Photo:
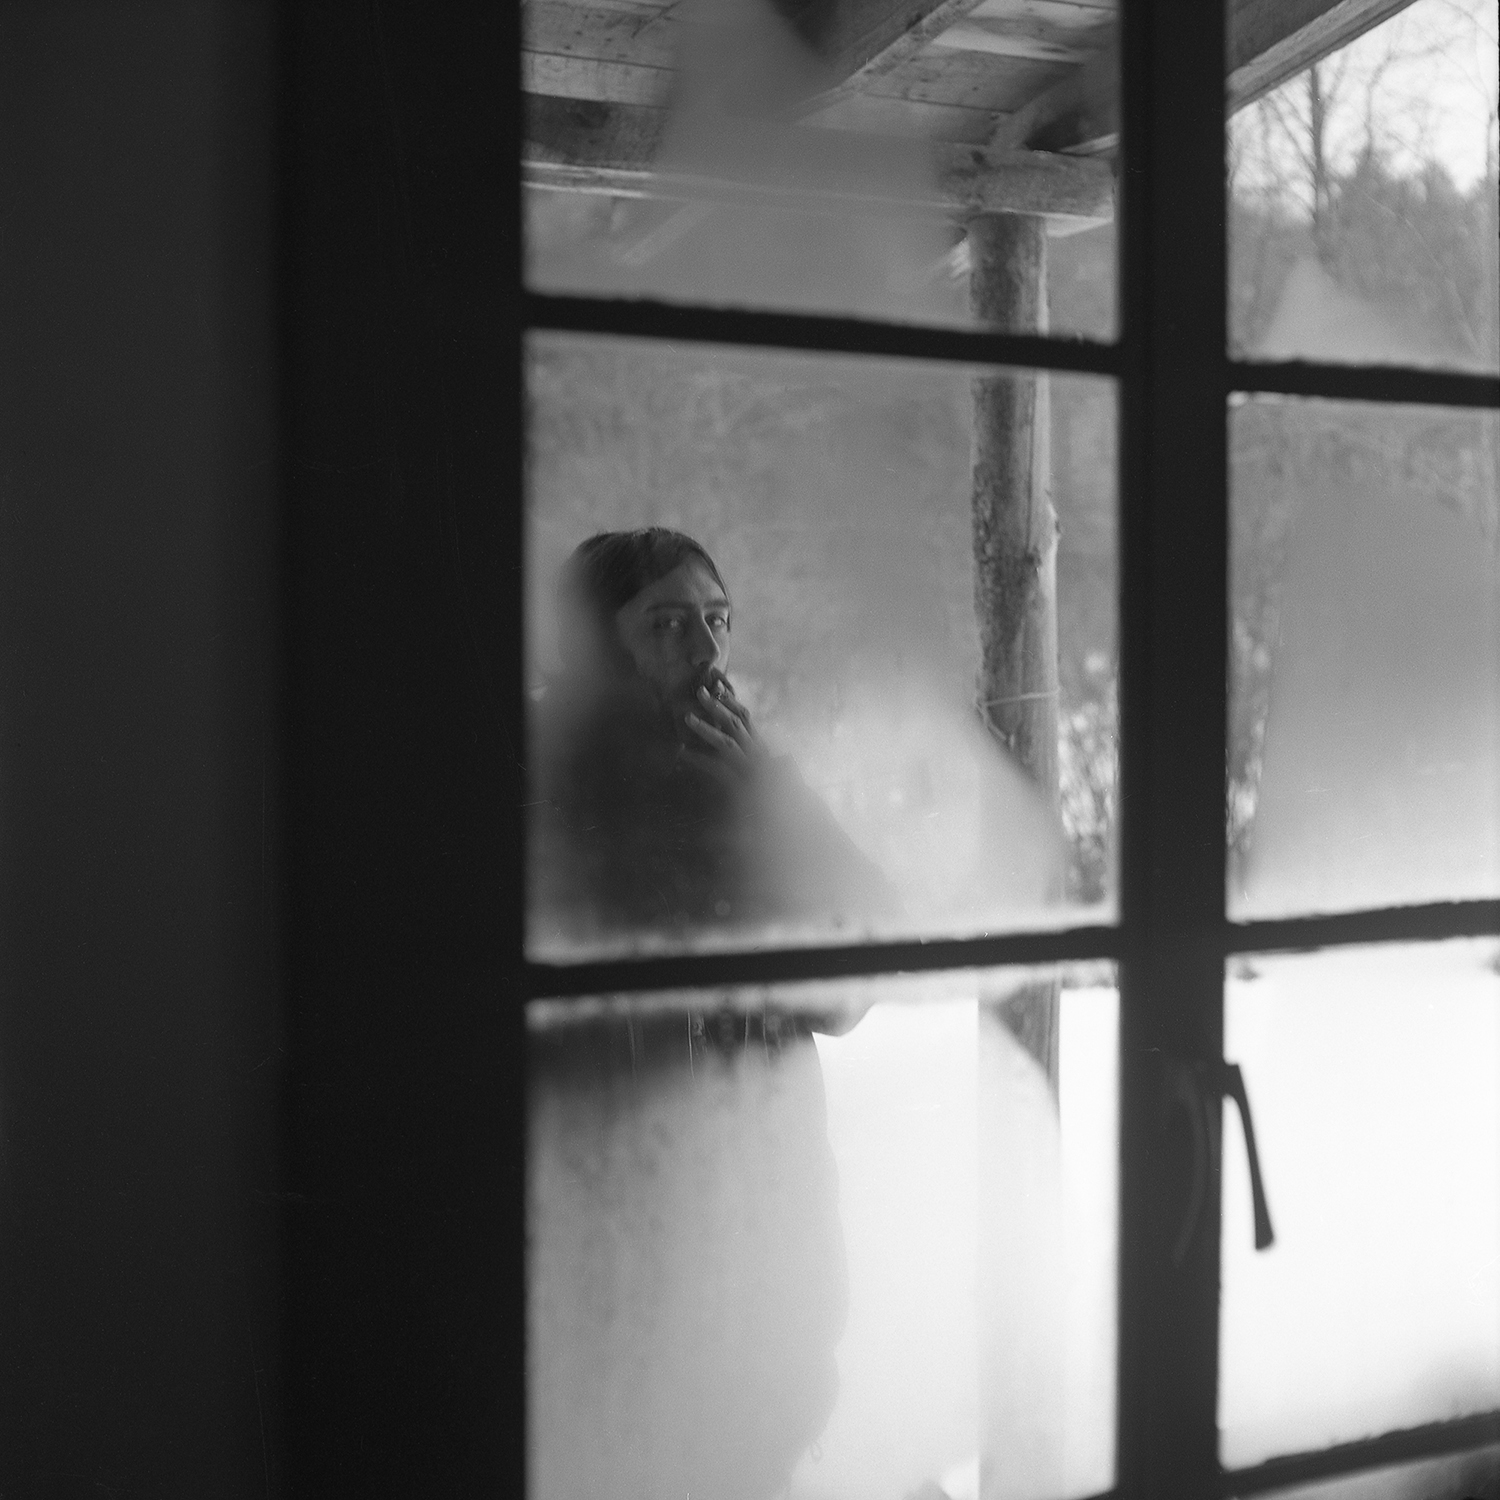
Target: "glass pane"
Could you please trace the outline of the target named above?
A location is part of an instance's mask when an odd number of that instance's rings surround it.
[[[1229,1467],[1500,1407],[1500,946],[1493,941],[1375,948],[1232,961],[1227,986],[1226,1055],[1243,1068],[1276,1241],[1266,1252],[1254,1250],[1250,1187],[1237,1115],[1226,1108],[1224,1134],[1220,1422],[1222,1458]]]
[[[1230,911],[1240,918],[1492,896],[1500,892],[1500,493],[1496,483],[1500,420],[1492,413],[1266,398],[1241,401],[1232,414],[1233,633],[1229,784]]]
[[[1265,7],[1230,6],[1230,32],[1230,125],[1230,335],[1232,352],[1254,358],[1494,369],[1500,364],[1500,253],[1497,249],[1497,78],[1500,74],[1496,0],[1418,0],[1292,77],[1277,59],[1297,52]],[[1356,31],[1365,10],[1345,6],[1344,27]]]
[[[1327,1481],[1268,1492],[1278,1500],[1500,1500],[1500,1448],[1493,1447],[1483,1450],[1362,1472]]]
[[[527,276],[534,289],[629,295],[1033,330],[1047,326],[1041,297],[1049,242],[1060,249],[1051,326],[1111,338],[1115,320],[1113,210],[1118,120],[1114,0],[990,0],[945,10],[930,2],[874,19],[867,8],[774,0],[526,0],[523,11]],[[994,304],[970,270],[997,261],[1025,265],[1026,307]]]
[[[530,951],[541,958],[640,949],[978,931],[1112,916],[1115,739],[1114,400],[1109,381],[541,336],[531,342],[528,543],[532,743]],[[591,536],[668,527],[691,539],[619,537],[578,550]],[[731,743],[704,730],[741,735],[733,704],[747,707],[757,744]],[[697,697],[700,682],[731,691],[726,707]]]
[[[742,992],[533,1004],[529,1013],[531,1048],[528,1215],[530,1493],[534,1500],[698,1494],[759,1500],[905,1500],[905,1496],[1058,1500],[1105,1491],[1113,1479],[1117,1150],[1117,1000],[1111,969],[1092,972],[1005,971]]]

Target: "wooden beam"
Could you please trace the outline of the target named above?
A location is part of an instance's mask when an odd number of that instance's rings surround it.
[[[1119,137],[1119,63],[1117,41],[1111,34],[1108,43],[1085,63],[998,125],[989,145],[1001,150],[1025,149],[1090,155],[1115,148]]]
[[[672,73],[666,70],[597,60],[523,52],[521,58],[522,87],[527,95],[542,95],[628,105],[664,105],[670,96]]]
[[[1231,114],[1407,7],[1413,0],[1230,0],[1226,103]],[[1119,82],[1117,53],[1112,40],[1088,62],[1001,123],[989,142],[993,148],[1092,154],[1115,147],[1119,138]]]
[[[1107,44],[1114,28],[1112,22],[1100,12],[1082,11],[1077,13],[1091,18],[1088,24],[1059,24],[1049,17],[1020,12],[1013,14],[981,15],[980,8],[932,40],[931,46],[942,51],[957,50],[1065,64],[1080,64]]]
[[[809,109],[820,108],[847,96],[860,93],[874,80],[910,59],[952,26],[966,18],[980,0],[888,0],[840,0],[820,39],[819,51],[828,62],[835,82],[812,100]]]
[[[973,381],[972,520],[974,603],[981,658],[977,681],[977,708],[982,725],[1055,810],[1059,785],[1059,732],[1056,564],[1059,529],[1051,497],[1049,383],[1046,374],[1008,371],[979,374]],[[1011,333],[1046,334],[1046,235],[1042,224],[1022,217],[980,215],[969,225],[971,307],[976,324]],[[1055,1090],[1058,1082],[1059,990],[1055,976],[1025,987],[995,1014],[1037,1060]],[[1004,828],[1003,818],[987,808],[985,822]]]
[[[1413,0],[1230,0],[1228,52],[1227,109],[1232,114],[1406,8]]]
[[[710,170],[662,158],[668,111],[553,98],[528,98],[528,120],[523,159],[524,179],[533,186],[638,197],[735,202],[776,200],[819,208],[873,208],[963,218],[979,213],[1031,214],[1058,220],[1100,222],[1113,216],[1114,174],[1108,163],[1028,152],[996,152],[980,147],[853,134],[764,121],[737,124],[733,159],[716,158]]]

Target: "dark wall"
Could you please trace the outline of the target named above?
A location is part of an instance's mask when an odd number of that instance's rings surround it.
[[[289,1458],[299,1495],[512,1493],[518,1431],[504,1378],[518,1367],[519,1024],[500,983],[517,943],[518,903],[505,878],[514,854],[515,754],[505,731],[518,561],[513,142],[501,98],[520,7],[301,4],[287,9],[290,70],[282,200],[286,223],[288,948],[288,1275],[285,1311]]]
[[[276,794],[269,666],[274,597],[275,454],[272,37],[268,8],[224,0],[10,6],[0,10],[0,739],[0,1489],[9,1496],[265,1494],[274,1457],[275,1096],[283,1059],[274,1004],[275,892],[261,848]]]
[[[0,1490],[15,1496],[510,1493],[519,1471],[519,1016],[505,989],[516,951],[514,705],[506,698],[518,563],[513,135],[500,98],[519,10],[378,3],[55,3],[0,11],[0,1084]]]

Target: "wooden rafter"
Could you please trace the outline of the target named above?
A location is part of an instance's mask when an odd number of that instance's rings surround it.
[[[1119,132],[1119,53],[1112,36],[1108,45],[1021,110],[1000,123],[989,143],[996,149],[1032,149],[1089,155],[1111,150],[1117,145]]]
[[[1231,114],[1407,7],[1413,0],[1230,0],[1226,105]],[[1118,138],[1118,66],[1116,50],[1110,45],[1021,110],[1001,122],[990,142],[993,147],[1068,152],[1091,152],[1113,148]]]
[[[1229,16],[1229,52],[1226,102],[1229,113],[1237,111],[1406,8],[1413,0],[1232,0]]]
[[[629,196],[736,202],[776,200],[818,207],[873,208],[963,217],[978,212],[1015,212],[1080,223],[1108,220],[1113,214],[1114,176],[1108,163],[1028,152],[997,152],[978,147],[855,134],[773,122],[744,122],[736,137],[743,155],[715,162],[711,173],[688,165],[677,169],[661,154],[669,113],[660,109],[537,97],[529,98],[524,177],[531,186]],[[795,174],[767,174],[766,162],[796,164]],[[905,161],[912,170],[892,172],[892,163]]]
[[[836,82],[817,97],[816,106],[823,107],[863,91],[871,82],[907,61],[972,12],[980,0],[902,0],[895,5],[886,0],[877,5],[865,0],[842,0],[823,38],[821,48]]]

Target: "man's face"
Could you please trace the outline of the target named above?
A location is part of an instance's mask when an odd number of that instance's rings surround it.
[[[616,615],[618,633],[640,676],[649,683],[666,709],[679,721],[686,712],[700,707],[694,696],[698,688],[709,684],[713,671],[726,671],[729,651],[730,607],[724,592],[708,568],[691,558],[632,598]]]

